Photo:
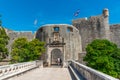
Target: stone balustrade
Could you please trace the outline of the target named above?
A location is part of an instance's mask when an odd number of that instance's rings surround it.
[[[32,62],[27,62],[14,64],[8,65],[0,66],[0,80],[3,80],[14,76],[22,73],[30,70],[36,68],[40,66],[42,66],[42,62],[40,61],[34,61]]]
[[[118,79],[117,79],[108,75],[93,69],[82,64],[78,62],[71,60],[69,62],[69,66],[67,66],[71,68],[72,67],[79,73],[83,76],[84,76],[86,80],[120,80]]]

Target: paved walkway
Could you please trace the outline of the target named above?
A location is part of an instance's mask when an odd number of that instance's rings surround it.
[[[71,80],[71,78],[69,72],[67,68],[38,68],[34,70],[33,70],[19,76],[17,76],[13,78],[9,79],[10,80]]]

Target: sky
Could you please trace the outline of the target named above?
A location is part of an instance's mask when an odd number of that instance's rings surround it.
[[[72,20],[80,18],[88,17],[92,16],[101,15],[104,8],[108,8],[109,10],[110,15],[109,18],[110,21],[108,22],[111,24],[115,24],[120,23],[120,0],[0,0],[0,14],[3,16],[0,18],[2,21],[2,26],[11,30],[20,31],[35,31],[43,25],[48,24],[72,24]],[[74,13],[79,9],[80,11],[78,15],[79,16],[74,16]]]

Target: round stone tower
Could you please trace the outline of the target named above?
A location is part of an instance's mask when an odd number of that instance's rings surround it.
[[[106,39],[110,40],[110,33],[109,20],[109,10],[107,8],[103,9],[103,11],[102,18],[100,22],[101,24],[100,23],[101,27],[100,30],[101,28],[100,32],[101,36],[102,39]]]
[[[44,57],[44,61],[48,63],[49,66],[54,64],[58,64],[56,62],[58,58],[61,58],[63,66],[65,66],[66,62],[67,61],[71,59],[76,60],[78,60],[78,53],[82,52],[81,45],[81,37],[80,37],[78,29],[77,30],[74,26],[66,24],[50,24],[48,25],[44,25],[40,27],[37,31],[36,36],[36,38],[42,41],[45,41],[46,43],[46,52]]]
[[[109,15],[109,11],[106,7],[104,10],[103,8],[103,15],[104,17],[108,17]]]

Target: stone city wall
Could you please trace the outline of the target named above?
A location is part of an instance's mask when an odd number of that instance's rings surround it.
[[[115,25],[110,25],[110,32],[111,30],[110,38],[111,36],[111,41],[117,44],[119,48],[120,46],[120,24],[113,24]]]
[[[110,30],[109,26],[108,17],[105,17],[101,15],[99,16],[93,16],[87,19],[87,18],[80,19],[74,20],[72,22],[73,26],[75,26],[79,31],[80,36],[81,34],[82,48],[82,49],[84,52],[87,45],[88,44],[95,39],[106,39],[110,40]]]
[[[26,32],[24,31],[14,31],[6,29],[5,28],[7,35],[8,35],[10,39],[8,43],[7,47],[9,51],[9,54],[11,52],[11,48],[13,43],[15,39],[19,38],[24,37],[28,39],[30,42],[33,38],[34,40],[34,33],[33,35],[31,31]]]

